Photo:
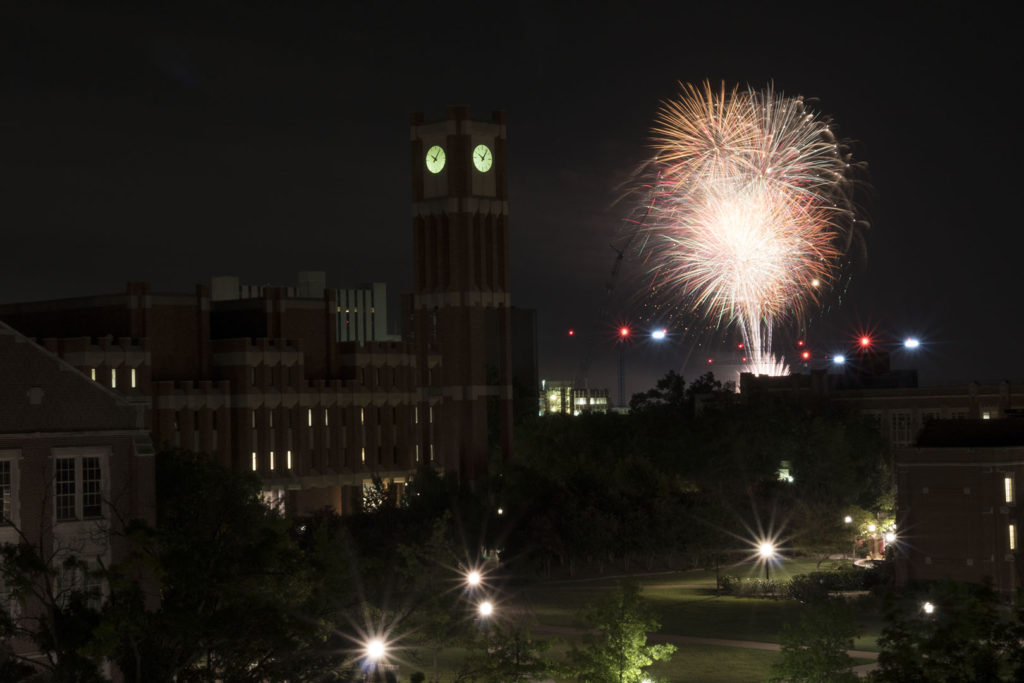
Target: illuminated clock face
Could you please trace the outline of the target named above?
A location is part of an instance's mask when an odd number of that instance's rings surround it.
[[[425,159],[426,167],[431,173],[436,174],[441,172],[445,165],[446,158],[444,149],[439,145],[434,145],[427,150]]]
[[[491,151],[487,145],[481,144],[476,146],[472,153],[473,163],[477,170],[483,173],[489,171],[493,163],[493,156]]]

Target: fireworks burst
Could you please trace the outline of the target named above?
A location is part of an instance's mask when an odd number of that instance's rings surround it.
[[[719,88],[716,92],[707,81],[701,88],[683,84],[679,97],[663,104],[651,133],[657,157],[648,165],[644,186],[650,193],[647,214],[638,227],[643,234],[640,250],[660,290],[668,290],[719,325],[736,324],[749,351],[749,370],[759,374],[783,374],[789,369],[772,356],[772,329],[778,320],[798,318],[834,284],[855,225],[849,152],[834,136],[828,121],[808,109],[801,97],[788,97],[770,88],[762,91]]]

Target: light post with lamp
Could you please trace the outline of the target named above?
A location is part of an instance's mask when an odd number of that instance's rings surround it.
[[[763,541],[758,548],[758,552],[765,564],[765,577],[766,581],[770,581],[770,565],[776,554],[776,550],[773,544],[768,541]]]

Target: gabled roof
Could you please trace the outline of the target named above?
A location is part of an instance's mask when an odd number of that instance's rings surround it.
[[[75,432],[82,431],[141,430],[140,411],[121,396],[87,377],[72,366],[5,324],[0,322],[0,434],[47,432]]]

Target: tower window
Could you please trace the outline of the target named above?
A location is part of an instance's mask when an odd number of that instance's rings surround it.
[[[116,368],[111,368],[111,388],[116,388],[117,384],[117,373]]]
[[[1015,503],[1014,490],[1014,477],[1011,475],[1004,477],[1004,499],[1006,503]]]
[[[137,388],[136,372],[136,368],[131,368],[130,373],[130,384],[131,388]]]

